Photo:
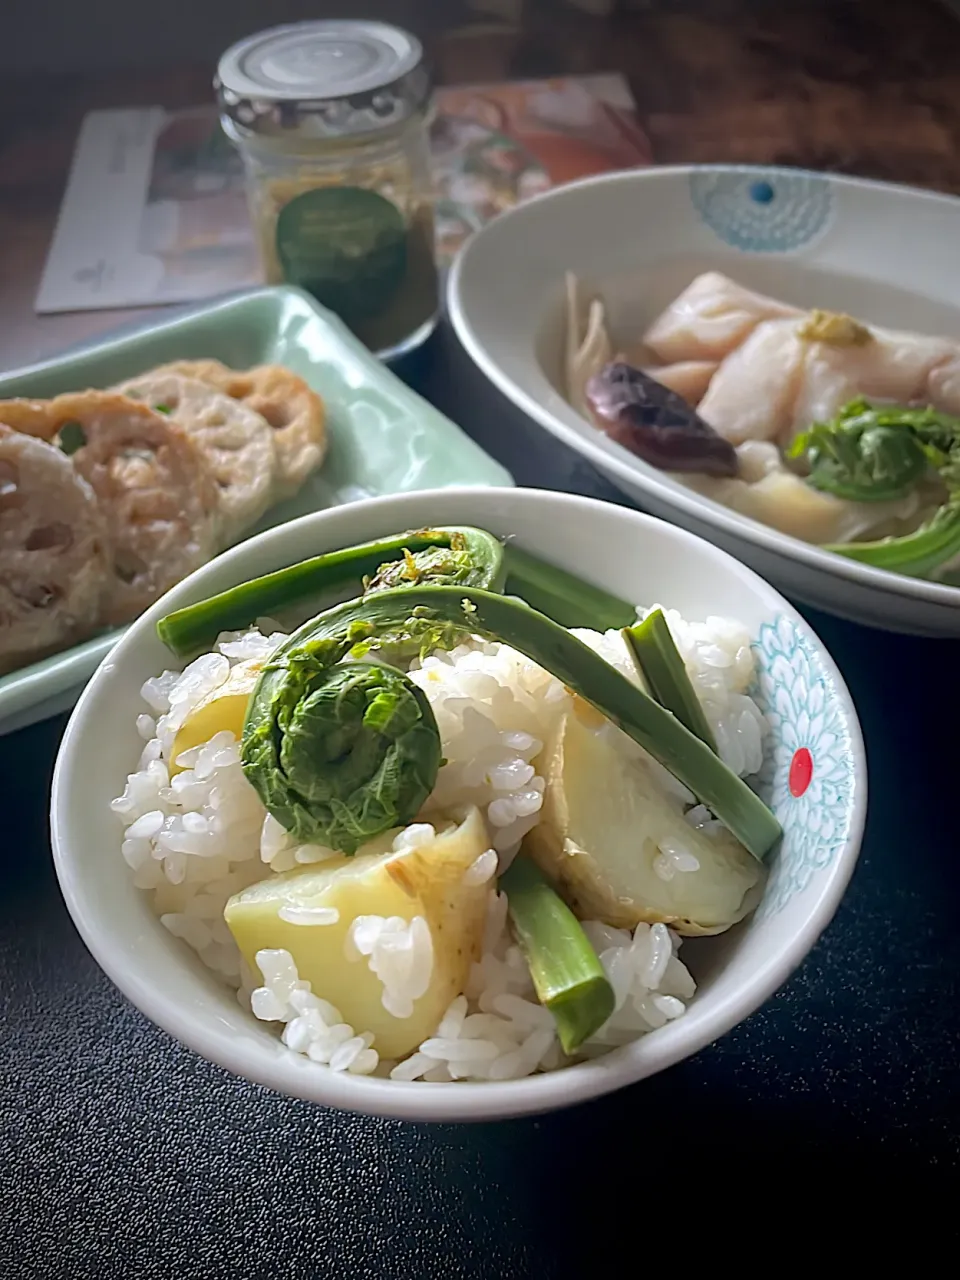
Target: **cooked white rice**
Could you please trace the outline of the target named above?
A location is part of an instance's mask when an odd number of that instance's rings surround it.
[[[506,896],[491,888],[481,962],[473,966],[465,991],[452,1002],[432,1036],[401,1062],[380,1061],[372,1033],[346,1024],[335,1007],[299,978],[291,954],[278,950],[258,952],[259,975],[248,974],[222,914],[229,897],[273,871],[280,872],[335,856],[326,846],[298,844],[266,811],[242,772],[236,739],[224,731],[179,758],[183,770],[170,779],[170,753],[176,731],[199,700],[223,683],[235,662],[267,656],[285,636],[268,622],[262,629],[221,635],[213,652],[146,682],[141,692],[148,709],[136,721],[145,744],[138,764],[112,808],[126,827],[121,850],[138,886],[151,894],[162,924],[237,990],[241,1004],[262,1020],[279,1023],[284,1044],[332,1070],[385,1075],[401,1081],[505,1080],[565,1065],[551,1015],[536,1000],[529,970],[508,929]],[[421,820],[397,835],[394,848],[413,847],[434,837],[431,813],[475,803],[486,819],[492,847],[466,873],[476,885],[491,881],[515,854],[524,835],[538,822],[545,784],[533,764],[555,724],[571,704],[571,695],[556,678],[506,645],[477,640],[414,663],[410,675],[431,701],[440,731],[445,762]],[[584,925],[615,991],[616,1012],[580,1052],[586,1058],[643,1035],[682,1015],[695,990],[694,980],[676,954],[681,940],[662,924],[639,924],[632,934],[589,920]],[[762,761],[764,718],[747,692],[755,672],[749,637],[742,625],[719,617],[695,624],[664,611],[727,764],[742,777],[757,772]],[[428,988],[432,964],[432,943],[427,922],[366,916],[351,925],[344,963],[367,963],[383,984],[383,1006],[397,1017],[409,1016],[413,1001]],[[619,632],[574,632],[627,676],[637,678]],[[656,871],[665,879],[698,869],[697,859],[679,843],[662,842]],[[661,780],[691,805],[687,820],[708,830],[718,825],[710,812],[649,757]],[[335,922],[336,913],[290,908],[289,922],[316,926]],[[608,724],[625,751],[642,752],[623,732]]]
[[[490,892],[482,961],[474,965],[465,992],[453,1000],[432,1036],[423,1041],[418,1050],[400,1062],[379,1061],[370,1033],[358,1033],[341,1019],[339,1011],[310,991],[310,984],[299,981],[293,958],[284,950],[257,953],[264,985],[245,993],[257,1017],[283,1024],[282,1041],[289,1047],[333,1068],[359,1074],[378,1073],[400,1081],[506,1080],[560,1067],[567,1061],[561,1049],[551,1014],[537,1002],[528,967],[507,926],[507,899],[503,893]],[[633,934],[595,922],[584,925],[615,990],[616,1012],[583,1048],[581,1057],[591,1057],[625,1043],[680,1016],[696,988],[692,976],[675,954],[679,939],[663,924],[639,924]],[[413,945],[428,947],[428,935]],[[381,927],[391,923],[375,917]]]

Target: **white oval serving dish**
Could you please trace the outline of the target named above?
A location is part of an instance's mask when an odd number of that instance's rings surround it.
[[[582,454],[648,511],[683,525],[739,557],[794,598],[843,617],[887,629],[941,636],[960,636],[960,588],[901,576],[864,565],[778,532],[695,493],[645,463],[595,428],[568,404],[559,390],[565,272],[571,271],[605,299],[616,332],[637,335],[700,272],[717,269],[744,284],[794,304],[848,312],[873,323],[960,339],[960,298],[956,286],[957,245],[960,241],[960,199],[864,180],[778,168],[698,166],[633,170],[587,179],[537,197],[489,224],[470,241],[454,264],[449,283],[449,312],[458,336],[475,363],[508,398],[549,431]]]

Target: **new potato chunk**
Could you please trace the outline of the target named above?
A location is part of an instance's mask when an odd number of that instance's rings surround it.
[[[615,927],[632,928],[639,922],[665,922],[686,936],[723,932],[755,907],[764,876],[763,866],[726,830],[711,836],[685,822],[683,802],[665,791],[642,759],[622,747],[607,729],[598,732],[574,713],[565,716],[539,759],[538,770],[547,782],[541,821],[528,835],[525,846],[580,919],[600,919]],[[672,879],[663,879],[655,869],[662,841],[679,843],[699,860],[699,870],[674,873]]]
[[[463,819],[420,847],[392,852],[395,831],[385,833],[350,857],[344,856],[264,880],[236,894],[226,905],[224,917],[249,967],[257,975],[256,953],[263,949],[283,949],[292,954],[300,979],[309,981],[315,994],[333,1003],[354,1030],[374,1032],[373,1047],[385,1058],[404,1057],[434,1032],[448,1005],[465,987],[471,964],[479,959],[490,883],[470,884],[463,875],[489,846],[485,824],[477,808],[471,808]],[[382,982],[369,968],[367,956],[350,960],[345,945],[352,921],[364,915],[397,916],[408,922],[421,915],[429,928],[433,952],[432,974],[426,992],[414,1001],[412,1016],[399,1019],[384,1008]],[[331,924],[294,924],[279,915],[283,908],[336,908],[340,918]]]
[[[208,742],[218,731],[229,731],[240,740],[249,699],[263,666],[262,659],[250,659],[233,665],[225,682],[202,699],[194,706],[175,736],[171,752],[170,775],[180,772],[183,767],[176,763],[180,755],[188,750]]]

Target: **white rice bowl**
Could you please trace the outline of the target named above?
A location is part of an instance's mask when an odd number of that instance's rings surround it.
[[[630,510],[560,494],[480,490],[379,500],[305,519],[246,543],[196,574],[133,626],[85,693],[66,732],[54,784],[52,830],[58,872],[71,911],[94,955],[140,1007],[207,1057],[271,1086],[327,1104],[412,1119],[466,1120],[543,1110],[604,1092],[656,1071],[717,1037],[763,1000],[800,960],[834,910],[857,853],[865,799],[862,744],[849,696],[815,636],[779,596],[742,566],[695,538]],[[168,655],[153,630],[163,613],[299,558],[422,523],[470,523],[518,538],[525,548],[622,595],[665,600],[667,617],[727,764],[745,778],[778,759],[778,743],[754,697],[756,676],[773,679],[766,706],[785,672],[756,670],[759,625],[783,617],[805,632],[829,676],[824,693],[848,737],[853,779],[835,857],[782,909],[761,911],[722,937],[690,943],[696,981],[678,952],[680,941],[665,925],[641,925],[631,934],[594,921],[583,922],[615,990],[616,1012],[572,1062],[562,1055],[550,1014],[537,1003],[525,961],[508,930],[505,897],[494,890],[497,861],[504,866],[538,818],[544,783],[534,770],[539,747],[570,699],[557,680],[507,646],[478,641],[427,658],[410,673],[432,702],[446,759],[422,819],[399,834],[398,845],[432,837],[429,805],[476,804],[486,820],[491,846],[468,873],[491,886],[482,958],[432,1034],[401,1061],[381,1060],[369,1030],[344,1023],[338,1010],[300,979],[288,952],[260,952],[257,973],[247,973],[222,914],[228,897],[271,873],[322,860],[332,851],[294,843],[266,812],[242,773],[233,735],[220,733],[178,763],[185,767],[170,781],[169,754],[175,730],[193,703],[225,679],[232,663],[269,651],[283,637],[265,628],[219,638],[216,648],[179,672],[162,671]],[[397,920],[367,917],[350,932],[353,945],[384,983],[384,1001],[404,1003],[429,974],[429,932]],[[631,676],[618,633],[575,633]],[[694,870],[683,847],[661,848],[663,877]],[[633,554],[614,572],[604,550],[611,538],[632,539]],[[434,1091],[426,1084],[481,1081],[483,1086]],[[711,814],[695,805],[688,818],[709,828]],[[102,751],[85,750],[94,725]]]

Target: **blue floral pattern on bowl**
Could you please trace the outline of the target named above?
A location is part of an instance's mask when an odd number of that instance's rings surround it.
[[[781,253],[792,251],[806,245],[825,229],[832,211],[832,189],[827,178],[799,171],[745,167],[708,167],[696,170],[690,176],[690,197],[702,219],[722,241],[744,252]]]
[[[780,847],[771,860],[770,875],[758,918],[778,914],[791,898],[805,890],[815,874],[830,867],[848,838],[854,814],[854,780],[853,749],[849,729],[842,715],[833,677],[825,666],[821,654],[792,619],[782,615],[773,623],[764,624],[753,646],[757,663],[757,681],[751,693],[770,725],[763,768],[755,780],[756,790],[776,813],[785,833]]]

